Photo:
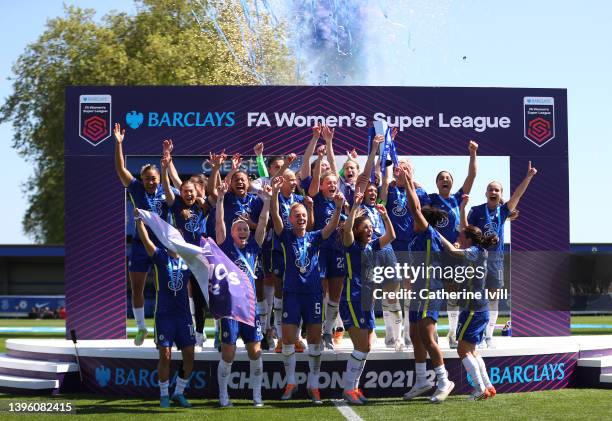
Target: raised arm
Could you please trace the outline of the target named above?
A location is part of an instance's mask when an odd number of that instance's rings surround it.
[[[528,171],[526,176],[516,189],[507,203],[507,207],[511,212],[517,207],[519,202],[521,198],[525,192],[531,180],[537,173],[537,170],[534,166],[533,168],[530,160],[528,163]]]
[[[257,227],[255,233],[255,239],[258,245],[261,247],[265,239],[268,221],[268,215],[269,215],[272,190],[270,186],[264,186],[263,191],[263,205],[258,221]]]
[[[323,126],[322,131],[322,135],[325,141],[326,145],[326,152],[330,167],[330,171],[337,176],[339,176],[337,169],[335,160],[335,156],[333,148],[333,138],[335,130],[327,126]]]
[[[469,195],[465,194],[462,197],[462,201],[460,205],[460,230],[461,230],[465,229],[468,225],[466,208],[469,200]]]
[[[321,133],[321,125],[317,125],[313,127],[313,132],[312,137],[308,144],[303,156],[302,166],[299,171],[299,176],[301,180],[305,180],[307,178],[311,175],[310,160],[314,152],[316,145]]]
[[[146,229],[143,221],[141,218],[137,208],[134,208],[133,212],[134,214],[134,219],[137,231],[138,231],[139,237],[144,246],[147,253],[150,258],[155,253],[156,247],[149,237],[148,233]]]
[[[170,156],[168,167],[168,175],[172,184],[175,188],[179,189],[182,183],[178,173],[174,165],[171,155],[173,148],[173,144],[171,139],[167,139],[163,141],[162,148],[162,157]]]
[[[365,182],[359,181],[359,178],[356,188],[360,188],[361,191],[365,191],[365,188],[370,178],[372,168],[374,164],[376,155],[379,149],[379,145],[384,141],[384,137],[381,135],[377,135],[373,140],[371,149],[369,154],[362,174],[366,176],[367,178]]]
[[[378,199],[379,202],[386,205],[388,198],[388,191],[390,183],[391,173],[387,170],[384,176],[381,173],[381,187]],[[399,175],[399,168],[394,166],[393,173]]]
[[[427,229],[428,223],[421,211],[421,207],[413,182],[411,175],[407,170],[402,170],[401,177],[403,176],[406,187],[406,192],[408,197],[408,201],[409,209],[413,218],[413,228],[415,232],[422,232]]]
[[[468,174],[466,178],[462,187],[464,194],[470,194],[475,179],[477,174],[477,154],[478,144],[470,139],[469,146],[469,150],[470,156]]]
[[[161,160],[161,165],[162,169],[161,174],[161,179],[166,199],[165,198],[166,202],[169,207],[173,206],[175,200],[175,196],[170,185],[170,182],[168,174],[168,168],[171,160],[169,155],[164,155]]]
[[[307,211],[307,224],[306,229],[307,231],[311,231],[313,229],[314,225],[314,214],[313,201],[311,197],[307,196],[305,196],[303,202],[304,205]]]
[[[220,168],[226,158],[224,151],[219,154],[215,154],[211,152],[210,155],[211,173],[209,179],[209,183],[207,183],[207,187],[209,199],[210,200],[216,201],[217,197],[217,189],[221,181],[219,174]]]
[[[316,160],[314,171],[308,192],[308,195],[312,198],[318,194],[320,187],[321,164],[326,147],[321,145],[317,150],[317,162]]]
[[[334,196],[335,209],[333,214],[329,221],[326,225],[322,230],[322,237],[324,240],[330,237],[333,233],[337,227],[339,222],[340,218],[341,211],[345,200],[344,196],[338,191]]]
[[[342,240],[344,247],[349,247],[353,244],[354,240],[353,228],[356,215],[361,204],[362,203],[364,194],[363,194],[358,187],[355,192],[353,205],[349,213],[348,217],[343,226]]]
[[[291,153],[285,157],[283,161],[284,161],[283,166],[280,168],[278,170],[275,174],[270,174],[271,177],[282,176],[292,163],[297,159],[297,155],[293,153]]]
[[[115,123],[114,130],[114,136],[116,140],[115,147],[115,168],[118,175],[124,187],[128,187],[134,178],[125,166],[125,162],[123,153],[122,148],[122,143],[124,139],[125,129],[121,130],[119,123]]]
[[[280,189],[284,181],[282,177],[275,177],[272,182],[272,192],[270,213],[272,220],[274,228],[275,233],[280,236],[284,228],[282,219],[279,213],[279,209],[278,196]]]
[[[254,152],[256,156],[256,160],[258,171],[259,177],[267,177],[269,176],[263,155],[264,147],[263,142],[258,142],[254,147]]]
[[[221,183],[217,188],[217,199],[215,215],[215,220],[216,242],[220,245],[224,243],[227,235],[226,230],[224,214],[224,194],[228,191],[228,187],[226,183]]]
[[[224,178],[224,181],[229,185],[233,176],[239,169],[243,159],[242,160],[241,154],[237,153],[232,156],[231,160],[232,164],[231,170],[228,172]]]
[[[384,235],[380,237],[379,243],[381,248],[394,241],[396,237],[395,231],[387,212],[385,206],[381,204],[377,204],[376,207],[377,211],[380,213],[384,223],[386,231]]]

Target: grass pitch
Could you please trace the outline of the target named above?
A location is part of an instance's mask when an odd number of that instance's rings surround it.
[[[603,420],[612,418],[612,393],[608,390],[582,389],[564,389],[564,390],[509,394],[501,394],[490,400],[474,402],[467,401],[465,396],[451,396],[443,404],[433,405],[424,398],[408,402],[397,399],[374,399],[366,405],[358,407],[350,407],[363,421],[383,420],[387,421],[412,419],[419,420],[538,420]],[[331,421],[346,420],[332,402],[327,401],[321,406],[314,406],[306,401],[266,401],[264,408],[254,408],[250,401],[234,401],[234,407],[222,409],[217,406],[217,401],[190,399],[193,409],[178,408],[160,409],[157,400],[122,399],[102,399],[96,396],[71,394],[57,397],[23,397],[0,395],[1,419],[34,420],[67,416],[56,414],[12,414],[6,411],[10,402],[71,402],[75,409],[75,413],[80,419],[133,420],[159,418],[212,420],[237,421],[249,420],[276,421],[320,420]]]

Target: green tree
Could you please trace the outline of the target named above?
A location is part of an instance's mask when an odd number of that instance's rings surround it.
[[[24,190],[30,205],[23,218],[24,231],[36,241],[44,243],[64,243],[64,177],[63,154],[64,120],[64,88],[69,85],[161,85],[288,84],[297,82],[294,78],[295,63],[283,42],[282,27],[271,26],[265,17],[254,23],[245,18],[238,0],[205,3],[185,0],[139,0],[136,15],[112,13],[105,16],[100,23],[95,21],[95,10],[66,7],[64,17],[48,20],[44,33],[19,56],[13,67],[12,92],[0,109],[0,122],[12,121],[15,134],[12,145],[20,154],[35,165],[35,174],[25,183]],[[215,20],[209,19],[211,9],[215,12]]]

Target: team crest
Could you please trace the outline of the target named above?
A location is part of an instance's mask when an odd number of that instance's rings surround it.
[[[392,209],[392,213],[396,216],[401,217],[406,215],[407,211],[405,207],[398,201],[397,200],[393,202],[395,206]]]
[[[436,225],[436,228],[444,228],[448,226],[449,222],[449,221],[448,217],[444,216],[441,220],[440,219]]]
[[[190,216],[188,221],[185,225],[185,229],[189,232],[193,233],[198,231],[200,227],[200,218],[198,214],[191,212],[190,211]]]

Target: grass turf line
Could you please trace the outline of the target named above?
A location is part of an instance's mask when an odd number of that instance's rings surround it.
[[[490,400],[474,402],[467,401],[465,396],[451,396],[442,405],[433,405],[424,398],[405,403],[399,399],[372,399],[370,404],[352,408],[364,421],[417,419],[436,420],[499,420],[530,420],[535,419],[558,420],[601,420],[609,417],[612,412],[612,403],[609,390],[585,389],[566,389],[562,390],[509,394],[501,394]],[[254,408],[249,400],[234,400],[234,408],[220,409],[216,400],[189,399],[194,406],[190,409],[179,408],[161,409],[157,400],[127,399],[101,399],[92,395],[69,394],[56,397],[20,397],[0,395],[0,406],[5,412],[9,402],[31,402],[68,401],[72,402],[80,419],[142,419],[168,414],[172,419],[237,420],[288,421],[322,419],[332,421],[344,419],[330,401],[325,401],[323,406],[314,406],[308,401],[266,401],[264,408]],[[20,414],[13,417],[20,420],[36,420],[45,417],[40,414]],[[10,415],[3,411],[1,419],[10,419]]]

